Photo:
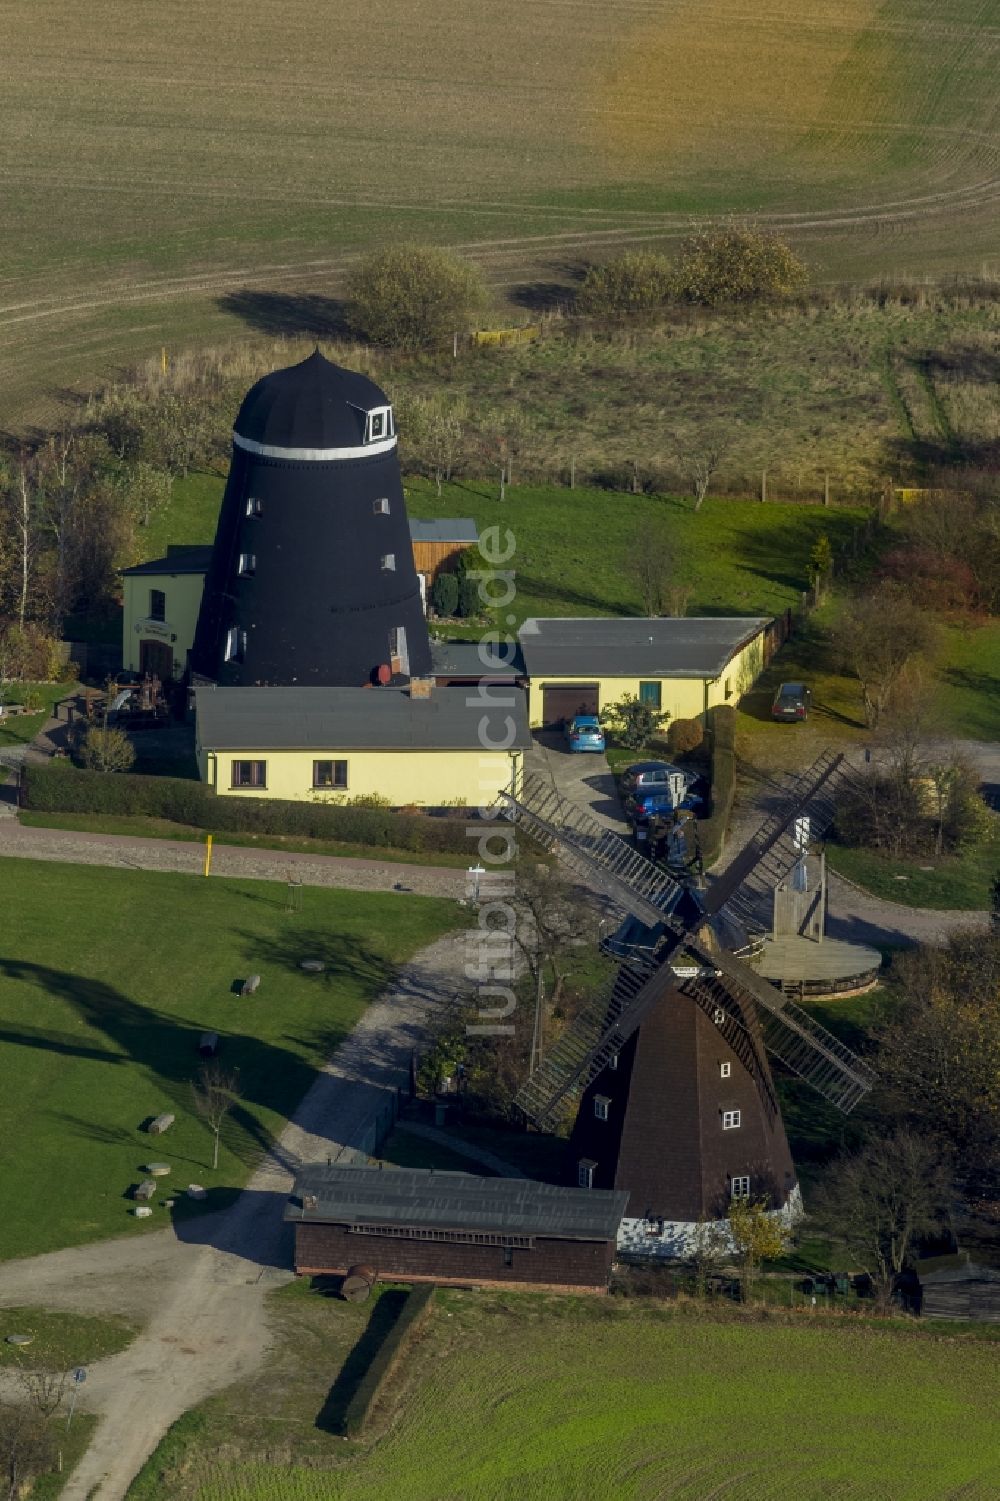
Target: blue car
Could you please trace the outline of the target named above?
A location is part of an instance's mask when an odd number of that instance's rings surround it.
[[[605,736],[597,716],[593,715],[578,715],[566,722],[565,731],[569,752],[591,752],[604,753],[606,748]]]
[[[678,788],[676,791],[657,788],[630,794],[625,801],[625,812],[634,825],[643,824],[654,816],[666,816],[673,812],[681,810],[696,810],[702,806],[704,800],[696,793]]]

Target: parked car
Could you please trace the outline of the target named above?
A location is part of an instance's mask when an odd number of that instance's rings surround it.
[[[626,814],[634,825],[643,824],[653,817],[672,813],[684,809],[696,809],[702,806],[703,798],[691,789],[678,772],[670,785],[640,790],[627,796],[624,806]]]
[[[792,721],[805,720],[808,716],[811,699],[810,689],[801,682],[781,683],[772,702],[771,718],[778,721]]]
[[[668,785],[672,776],[679,775],[686,779],[688,783],[694,780],[694,774],[673,764],[660,761],[651,760],[635,763],[627,768],[621,778],[621,792],[626,796],[639,790],[663,789]]]
[[[605,736],[597,715],[578,715],[567,721],[565,731],[568,748],[570,752],[593,752],[604,753],[606,746]]]

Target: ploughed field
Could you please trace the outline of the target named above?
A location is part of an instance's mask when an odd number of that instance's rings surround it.
[[[165,0],[153,7],[11,0],[0,26],[0,165],[7,211],[0,260],[0,397],[21,421],[37,416],[55,389],[167,344],[238,330],[244,318],[287,331],[301,311],[282,294],[335,290],[350,256],[370,245],[409,236],[460,245],[481,260],[501,288],[565,279],[569,261],[631,242],[670,242],[695,218],[753,213],[789,233],[824,277],[995,271],[998,193],[996,72],[1000,47],[1000,0],[835,0],[750,8],[739,0],[619,0],[513,0],[501,6],[383,0],[360,23],[344,0],[195,4]]]

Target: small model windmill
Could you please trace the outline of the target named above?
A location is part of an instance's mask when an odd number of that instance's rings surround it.
[[[529,1077],[517,1098],[522,1112],[543,1130],[558,1121],[571,1098],[584,1093],[571,1142],[581,1186],[628,1188],[631,1196],[624,1240],[649,1241],[674,1254],[699,1219],[722,1217],[728,1198],[766,1194],[775,1209],[787,1207],[798,1192],[767,1058],[768,1052],[846,1115],[875,1082],[868,1066],[735,953],[760,925],[759,908],[799,861],[806,841],[828,826],[847,769],[841,755],[825,753],[787,789],[778,806],[721,877],[704,893],[682,884],[557,793],[543,778],[529,774],[504,795],[504,813],[606,895],[631,920],[615,948],[622,961],[610,990],[594,998]]]

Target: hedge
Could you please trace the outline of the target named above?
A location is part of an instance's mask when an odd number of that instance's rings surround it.
[[[317,838],[418,852],[467,852],[466,818],[434,817],[354,804],[332,804],[240,797],[220,797],[203,783],[188,779],[78,770],[64,763],[25,763],[22,769],[21,806],[36,811],[150,816],[215,832],[237,832]]]
[[[711,711],[712,746],[711,769],[711,815],[699,823],[699,835],[703,861],[706,866],[715,862],[721,853],[731,813],[735,789],[735,734],[736,718],[734,708],[721,704]]]
[[[356,1437],[363,1429],[375,1404],[413,1339],[431,1313],[435,1292],[434,1285],[423,1285],[410,1290],[397,1317],[360,1380],[344,1411],[342,1422],[342,1433],[348,1437]]]

